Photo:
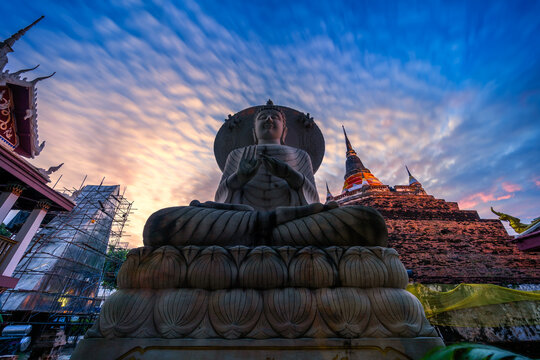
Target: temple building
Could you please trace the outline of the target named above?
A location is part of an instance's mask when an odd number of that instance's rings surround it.
[[[389,244],[398,251],[405,266],[412,271],[413,280],[422,283],[433,283],[456,284],[460,283],[521,284],[539,284],[540,276],[537,270],[538,258],[536,254],[520,251],[513,237],[509,235],[499,219],[481,219],[476,210],[460,210],[457,203],[435,198],[427,193],[420,183],[406,167],[409,185],[385,185],[363,165],[345,133],[346,153],[346,174],[342,193],[335,196],[327,196],[327,200],[333,200],[342,205],[358,204],[375,208],[382,214],[386,221],[389,233]]]
[[[39,143],[37,122],[36,83],[53,75],[28,80],[20,76],[38,67],[12,72],[4,69],[8,61],[7,54],[13,51],[14,43],[44,17],[42,16],[27,27],[20,30],[0,43],[0,225],[12,210],[22,210],[31,212],[17,233],[11,233],[2,225],[0,233],[0,292],[16,286],[18,279],[11,276],[26,251],[31,240],[49,211],[67,212],[73,209],[74,205],[73,201],[48,186],[50,180],[49,175],[61,166],[54,166],[46,170],[37,168],[24,159],[37,157],[43,149],[45,142]]]
[[[419,180],[405,167],[409,185],[385,185],[365,167],[352,146],[345,133],[346,169],[343,191],[334,197],[327,187],[327,201],[336,201],[340,206],[355,204],[373,207],[379,211],[385,219],[389,234],[389,246],[395,248],[409,273],[410,281],[409,289],[421,300],[431,323],[436,326],[447,343],[459,341],[485,342],[508,348],[533,349],[536,341],[540,341],[540,318],[538,314],[540,294],[522,290],[539,290],[540,280],[538,248],[526,248],[524,244],[531,238],[538,237],[538,224],[531,225],[526,232],[517,237],[510,236],[499,219],[482,219],[476,210],[460,210],[457,203],[435,198],[427,193]],[[539,355],[532,349],[528,354]]]

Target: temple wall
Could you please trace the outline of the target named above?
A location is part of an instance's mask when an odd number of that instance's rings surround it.
[[[373,207],[379,211],[386,220],[389,232],[389,245],[397,250],[406,268],[413,271],[413,280],[422,283],[489,283],[501,285],[539,283],[540,277],[538,270],[538,253],[520,251],[499,220],[481,219],[475,210],[459,210],[457,203],[435,198],[429,195],[394,192],[388,191],[384,193],[372,192],[368,191],[362,196],[352,199],[346,197],[339,200],[340,205],[350,205],[355,204]]]
[[[506,232],[500,222],[485,220],[476,221],[440,220],[405,220],[387,219],[389,230],[389,245],[397,250],[406,268],[413,271],[413,280],[424,283],[487,283],[502,284],[531,283],[538,282],[537,256],[519,251]]]

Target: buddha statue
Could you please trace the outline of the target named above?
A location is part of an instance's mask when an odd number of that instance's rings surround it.
[[[335,201],[324,205],[320,203],[315,183],[312,161],[307,151],[284,144],[288,129],[284,112],[270,101],[265,106],[260,107],[253,118],[253,136],[256,144],[234,149],[228,154],[214,202],[201,203],[195,199],[190,205],[163,209],[153,214],[148,220],[144,230],[144,244],[151,246],[174,245],[282,245],[346,245],[387,246],[387,229],[383,218],[376,210],[358,205],[339,208]]]
[[[269,102],[264,106],[248,108],[231,117],[219,130],[214,145],[216,159],[223,173],[214,200],[159,210],[148,219],[143,236],[145,246],[130,251],[117,276],[118,290],[106,300],[96,321],[72,355],[72,360],[115,359],[333,359],[419,359],[430,349],[443,343],[425,317],[421,304],[406,288],[409,276],[394,249],[386,248],[387,232],[384,220],[376,210],[360,206],[338,206],[335,202],[319,204],[314,175],[324,154],[324,138],[310,116]]]

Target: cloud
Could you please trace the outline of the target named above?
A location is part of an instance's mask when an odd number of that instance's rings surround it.
[[[492,193],[488,194],[482,192],[470,195],[463,199],[459,200],[459,204],[462,209],[471,209],[479,203],[480,201],[484,203],[509,199],[513,196],[510,194],[500,196],[496,196],[496,195]]]
[[[507,183],[509,182],[503,182],[502,184],[502,188],[507,192],[512,193],[523,190],[521,189],[523,188],[519,185],[517,184]]]

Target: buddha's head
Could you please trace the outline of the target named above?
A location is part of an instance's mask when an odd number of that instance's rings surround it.
[[[261,144],[284,144],[284,140],[287,132],[286,119],[282,111],[269,100],[266,105],[259,110],[255,116],[254,121],[254,134],[256,143]]]

